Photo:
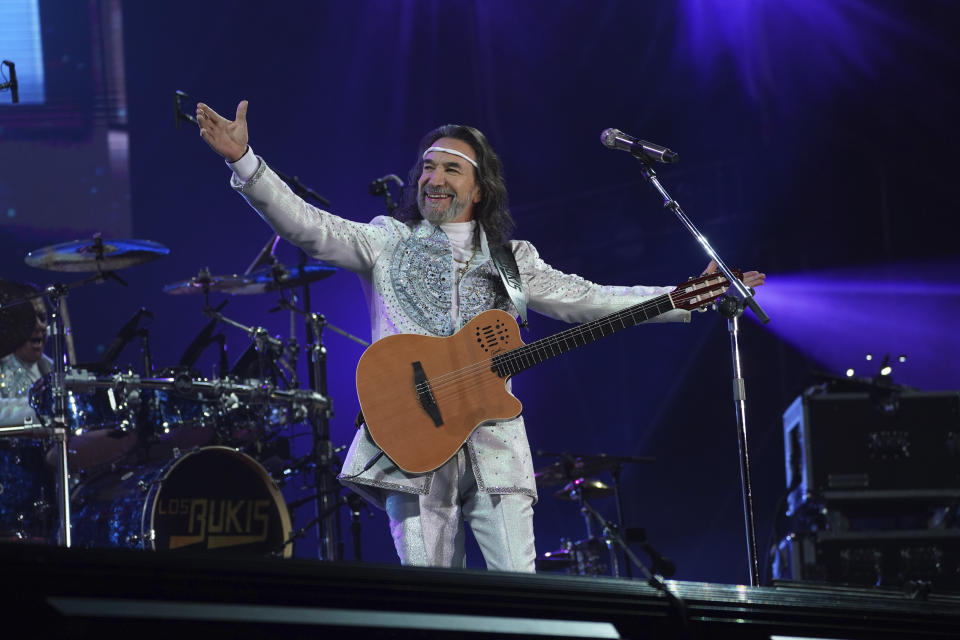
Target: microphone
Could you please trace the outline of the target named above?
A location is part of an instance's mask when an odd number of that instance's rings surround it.
[[[389,180],[397,183],[401,189],[405,186],[403,181],[396,174],[389,174],[387,175],[372,181],[369,186],[369,190],[370,194],[376,196],[386,194],[386,184]]]
[[[15,65],[12,61],[4,60],[1,62],[8,67],[10,74],[10,79],[7,85],[11,90],[12,103],[19,103],[18,88],[18,82],[15,69]]]
[[[639,158],[651,160],[663,163],[673,163],[678,162],[679,158],[678,154],[663,146],[635,138],[617,129],[607,128],[601,134],[601,141],[603,145],[611,149],[626,151]]]
[[[181,105],[181,98],[188,98],[191,96],[180,90],[175,90],[174,97],[174,107],[175,127],[178,131],[180,128],[181,121],[186,121],[198,126],[199,125],[195,117],[183,112]]]
[[[141,317],[145,316],[152,319],[154,315],[144,307],[140,307],[135,313],[119,331],[115,338],[108,346],[101,357],[100,363],[104,365],[112,364],[114,360],[118,357],[123,349],[136,335],[139,322]]]

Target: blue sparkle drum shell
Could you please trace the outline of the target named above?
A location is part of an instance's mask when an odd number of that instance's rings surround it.
[[[213,446],[194,450],[174,460],[103,475],[79,485],[72,495],[72,537],[74,545],[92,547],[121,547],[170,551],[188,551],[281,556],[290,557],[293,545],[285,544],[292,532],[289,511],[278,488],[264,468],[251,457],[227,447]]]
[[[137,446],[136,427],[136,403],[131,404],[127,387],[136,377],[96,377],[81,370],[69,370],[65,375],[66,400],[64,420],[69,433],[68,454],[71,472],[96,469],[114,463],[132,453]],[[51,421],[55,413],[53,374],[47,374],[34,384],[30,392],[30,403],[42,423]]]
[[[53,479],[49,468],[44,465],[44,454],[47,444],[47,440],[17,437],[1,437],[0,442],[0,540],[49,542],[52,524],[52,500]]]
[[[140,413],[139,425],[149,445],[149,455],[151,459],[167,460],[175,456],[177,450],[184,451],[213,444],[218,435],[217,427],[219,418],[216,403],[195,395],[176,391],[172,385],[155,388],[145,388],[140,391],[142,409]]]

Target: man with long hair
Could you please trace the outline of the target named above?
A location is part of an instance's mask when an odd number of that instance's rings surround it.
[[[482,133],[469,126],[445,125],[431,131],[422,139],[400,210],[395,217],[379,216],[368,223],[352,222],[312,206],[296,196],[249,146],[246,119],[247,101],[240,102],[234,121],[227,120],[201,102],[196,108],[202,137],[232,168],[231,184],[278,233],[313,256],[359,274],[367,296],[374,340],[402,333],[449,337],[481,312],[495,308],[518,314],[491,256],[492,250],[504,246],[515,258],[526,303],[533,310],[569,322],[586,322],[671,290],[665,286],[604,287],[548,266],[529,242],[509,239],[513,228],[500,160]],[[339,480],[387,511],[398,556],[403,564],[457,567],[465,566],[463,522],[468,520],[489,569],[531,572],[535,569],[533,509],[537,494],[531,454],[522,417],[485,423],[476,428],[456,454],[440,467],[427,473],[407,473],[381,452],[364,426],[359,429],[347,455]],[[689,312],[674,309],[656,318],[660,321],[688,321]],[[763,275],[752,272],[744,278],[750,287],[762,283]]]

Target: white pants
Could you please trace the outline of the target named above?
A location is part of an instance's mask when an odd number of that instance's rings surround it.
[[[523,494],[486,494],[478,491],[474,474],[464,447],[454,457],[434,472],[430,493],[426,495],[390,492],[386,501],[386,510],[390,520],[391,532],[401,563],[405,565],[463,568],[465,563],[463,520],[468,522],[482,552],[488,569],[501,571],[534,572],[536,556],[533,531],[533,497]]]

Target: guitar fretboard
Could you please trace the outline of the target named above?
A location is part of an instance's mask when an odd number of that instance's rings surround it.
[[[660,315],[675,308],[671,298],[671,294],[667,293],[592,321],[497,355],[493,357],[493,369],[501,378],[513,375],[555,357],[619,331],[636,325]]]

